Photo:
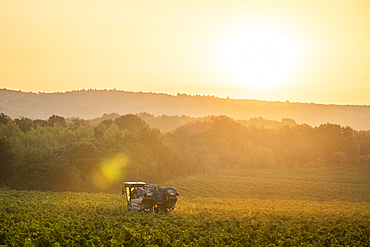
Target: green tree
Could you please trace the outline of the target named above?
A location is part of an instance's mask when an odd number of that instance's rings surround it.
[[[0,137],[6,137],[10,140],[13,137],[19,136],[22,133],[18,125],[13,121],[10,121],[5,124],[0,124]]]
[[[100,123],[106,126],[108,129],[109,127],[113,122],[113,120],[111,119],[108,119],[104,120]]]
[[[356,134],[355,138],[357,142],[360,146],[360,154],[363,155],[369,155],[370,153],[370,131],[363,131]]]
[[[33,126],[33,121],[31,119],[24,117],[19,117],[21,118],[14,119],[15,123],[18,125],[22,132],[28,132]]]
[[[68,129],[73,130],[71,131],[75,131],[80,127],[82,127],[89,128],[90,126],[88,122],[86,120],[77,118],[73,118],[70,124],[68,124]]]
[[[360,146],[356,141],[354,137],[354,131],[350,126],[343,127],[337,124],[326,123],[328,124],[323,124],[316,128],[316,134],[318,139],[322,142],[324,146],[323,149],[330,158],[334,153],[341,152],[345,153],[346,157],[354,157],[360,153]]]
[[[77,142],[59,148],[53,151],[53,162],[59,164],[59,166],[63,166],[62,160],[64,162],[64,166],[70,167],[70,170],[65,171],[66,178],[63,187],[70,191],[80,191],[95,192],[95,188],[92,183],[92,179],[93,173],[96,169],[101,161],[101,157],[99,151],[92,143],[84,142]]]
[[[33,120],[33,128],[37,128],[37,126],[43,127],[47,126],[47,122],[48,124],[47,120],[39,119],[35,119],[37,120]]]
[[[94,134],[94,138],[98,141],[100,141],[104,139],[104,133],[107,129],[108,128],[105,124],[101,123],[100,123],[96,126],[95,126],[93,130]]]
[[[119,129],[122,130],[122,131],[127,129],[128,130],[132,132],[136,132],[144,128],[149,127],[149,125],[144,122],[141,118],[136,115],[132,114],[126,114],[128,115],[123,115],[115,119],[114,122]]]
[[[54,125],[54,124],[59,123],[62,127],[66,127],[66,123],[65,118],[57,115],[52,115],[52,117],[51,115],[47,121],[47,125],[51,127],[55,126]]]
[[[11,121],[11,118],[3,113],[0,113],[0,124],[5,124],[10,121]]]
[[[44,187],[45,178],[43,174],[43,162],[45,160],[41,153],[39,149],[32,147],[27,147],[22,153],[20,161],[15,164],[15,171],[14,176],[11,182],[11,186],[16,189],[33,190],[41,190],[46,187]]]
[[[3,184],[7,184],[7,182],[10,178],[12,173],[13,165],[13,160],[14,154],[12,151],[11,145],[7,139],[3,137],[0,137],[0,185]]]

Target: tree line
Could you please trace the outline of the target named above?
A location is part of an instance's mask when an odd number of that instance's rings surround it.
[[[226,116],[209,116],[203,121],[189,122],[168,133],[162,133],[159,129],[150,127],[139,115],[130,114],[118,116],[114,119],[106,119],[92,127],[87,120],[75,118],[68,122],[63,117],[54,115],[45,120],[32,120],[24,117],[12,119],[1,112],[0,117],[0,184],[11,188],[29,190],[72,191],[97,192],[119,192],[123,181],[143,181],[151,183],[159,183],[186,177],[190,175],[209,172],[222,169],[247,169],[317,167],[328,166],[354,166],[360,164],[370,164],[370,132],[356,131],[351,128],[329,123],[314,127],[285,120],[287,124],[277,128],[265,128],[264,126],[244,125],[240,122]]]

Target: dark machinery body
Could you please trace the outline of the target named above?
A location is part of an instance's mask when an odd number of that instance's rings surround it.
[[[174,188],[167,188],[154,184],[147,184],[143,182],[125,182],[122,191],[125,196],[127,203],[127,208],[131,210],[147,212],[154,213],[165,213],[173,211],[179,195],[178,191]]]

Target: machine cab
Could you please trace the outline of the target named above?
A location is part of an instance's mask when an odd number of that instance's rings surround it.
[[[145,187],[146,183],[142,182],[125,182],[122,190],[122,194],[125,195],[126,200],[128,204],[131,204],[133,199],[135,199],[138,194],[138,188],[144,189],[143,188]]]

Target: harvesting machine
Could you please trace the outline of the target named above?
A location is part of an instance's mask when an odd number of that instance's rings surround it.
[[[173,188],[167,188],[154,184],[147,184],[143,182],[125,182],[121,193],[124,195],[127,202],[127,208],[131,210],[147,212],[148,213],[164,213],[171,212],[175,207],[177,200],[177,196],[179,196],[177,189]]]

